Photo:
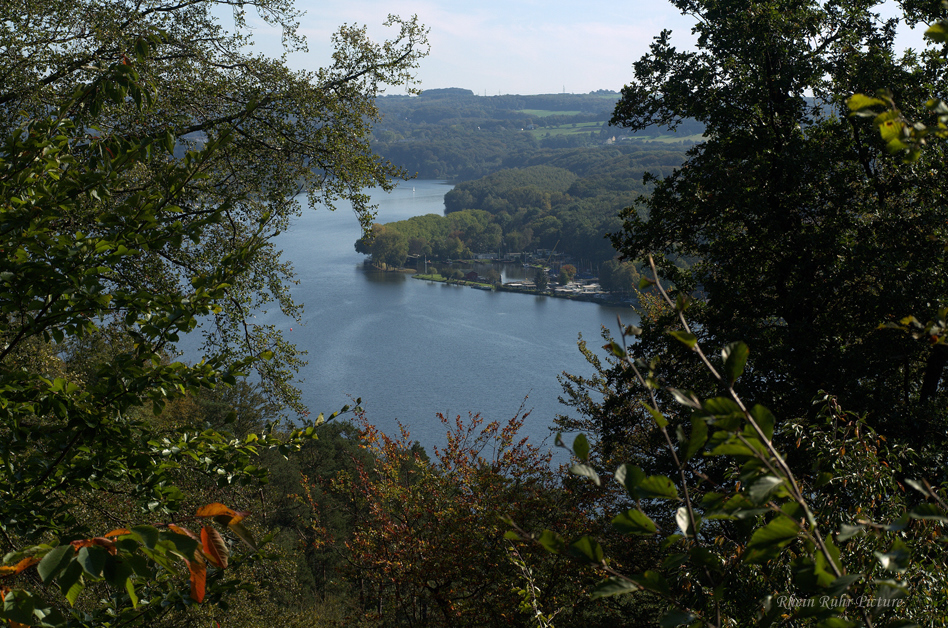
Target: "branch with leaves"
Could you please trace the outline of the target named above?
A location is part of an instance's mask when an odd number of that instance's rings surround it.
[[[719,368],[703,350],[686,317],[689,299],[680,293],[675,300],[659,282],[654,262],[650,260],[653,279],[643,279],[642,289],[651,285],[677,314],[681,328],[668,333],[694,353],[726,395],[702,400],[688,390],[665,388],[673,399],[690,410],[690,431],[683,425],[671,426],[662,411],[658,392],[664,388],[655,375],[655,364],[631,359],[626,350],[628,338],[641,332],[635,326],[621,326],[621,341],[603,347],[621,360],[648,394],[647,410],[662,433],[678,471],[677,481],[663,475],[649,475],[639,466],[621,465],[612,477],[623,486],[636,506],[612,519],[613,527],[633,537],[657,537],[660,529],[644,508],[666,500],[679,503],[674,518],[679,532],[662,534],[661,546],[667,554],[661,566],[630,575],[612,566],[597,540],[583,535],[569,542],[552,530],[532,534],[517,526],[507,537],[513,540],[532,540],[554,553],[567,554],[603,568],[610,576],[593,591],[595,597],[648,591],[664,599],[670,608],[661,625],[719,626],[760,622],[764,625],[797,622],[869,627],[894,618],[909,592],[907,583],[891,577],[904,575],[909,566],[907,543],[896,535],[911,519],[926,520],[939,527],[948,522],[944,499],[928,484],[911,482],[929,500],[907,512],[902,523],[877,524],[860,517],[829,533],[810,505],[818,490],[833,480],[832,473],[822,473],[814,485],[803,485],[774,443],[776,420],[767,407],[745,405],[735,388],[751,353],[743,342],[732,343],[723,349]],[[731,461],[731,488],[715,486],[696,501],[689,488],[689,477],[707,481],[700,473],[688,474],[689,467],[698,453]],[[891,575],[847,572],[846,542],[867,531],[878,536],[877,544],[891,538],[890,549],[877,551],[878,569]],[[578,435],[570,448],[579,460],[570,471],[600,484],[599,473],[589,464],[590,446],[584,435]],[[677,439],[668,431],[674,426]]]

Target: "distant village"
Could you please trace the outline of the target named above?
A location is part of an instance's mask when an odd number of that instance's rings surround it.
[[[601,288],[598,277],[589,270],[577,270],[569,256],[549,249],[537,249],[533,252],[508,253],[500,257],[490,253],[473,255],[471,259],[455,261],[452,265],[492,264],[519,265],[534,272],[534,276],[501,283],[498,273],[493,277],[480,274],[477,270],[455,270],[450,277],[432,273],[427,275],[422,256],[410,256],[406,263],[410,265],[414,261],[417,271],[414,278],[466,285],[477,289],[542,294],[562,298],[620,305],[626,305],[634,302],[634,297],[616,294]],[[563,273],[564,268],[572,269],[575,273],[569,273],[568,280]]]

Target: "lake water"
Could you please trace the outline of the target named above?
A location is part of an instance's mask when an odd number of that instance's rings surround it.
[[[602,324],[615,331],[617,313],[631,322],[631,310],[548,297],[485,291],[412,279],[408,274],[367,271],[353,245],[361,232],[353,212],[342,208],[332,212],[322,209],[305,211],[288,232],[278,236],[277,245],[294,265],[300,283],[292,289],[295,299],[305,305],[302,324],[270,316],[261,318],[282,326],[288,339],[307,351],[308,365],[301,371],[303,400],[313,413],[329,413],[349,402],[349,396],[362,398],[368,419],[388,433],[397,431],[396,419],[408,426],[413,438],[427,446],[444,443],[443,429],[435,413],[450,415],[479,413],[489,420],[507,420],[523,405],[531,411],[524,428],[532,442],[548,438],[554,415],[570,410],[556,401],[562,390],[556,379],[563,371],[589,375],[593,372],[576,347],[579,331],[597,347]],[[451,187],[439,181],[410,181],[389,194],[373,191],[373,201],[379,204],[377,222],[389,222],[443,211],[443,196]]]

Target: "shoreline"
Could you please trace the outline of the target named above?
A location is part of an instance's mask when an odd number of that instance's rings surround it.
[[[613,298],[596,298],[596,295],[581,295],[557,294],[552,290],[541,292],[532,289],[504,284],[494,285],[460,279],[434,279],[429,275],[421,275],[416,273],[410,278],[435,283],[440,283],[490,291],[515,293],[527,295],[539,296],[584,302],[588,302],[609,307],[632,307],[636,304],[634,300],[617,300]]]

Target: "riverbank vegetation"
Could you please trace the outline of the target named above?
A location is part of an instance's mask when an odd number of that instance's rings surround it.
[[[395,253],[417,246],[503,246],[511,236],[554,237],[538,225],[577,219],[556,209],[611,193],[632,203],[611,237],[622,261],[603,258],[610,277],[627,286],[636,262],[649,268],[636,287],[641,323],[604,334],[602,351],[580,343],[593,375],[563,374],[565,413],[557,426],[572,433],[568,473],[518,434],[525,414],[500,422],[474,416],[442,417],[447,445],[426,451],[405,432],[383,435],[357,405],[338,411],[353,422],[326,422],[299,405],[291,380],[300,356],[271,328],[253,325],[250,313],[268,302],[295,313],[286,284],[292,278],[270,241],[290,221],[299,184],[317,199],[351,198],[368,231],[371,219],[361,187],[389,182],[399,169],[374,159],[367,138],[380,84],[406,82],[426,50],[425,31],[415,20],[391,19],[395,40],[376,45],[358,27],[341,28],[333,66],[306,76],[291,73],[279,62],[243,55],[243,38],[221,31],[209,4],[37,2],[0,14],[0,62],[8,79],[0,96],[0,499],[0,622],[8,626],[471,626],[935,626],[948,624],[948,510],[947,277],[948,232],[938,117],[948,111],[929,91],[946,89],[944,49],[896,55],[893,23],[870,13],[870,2],[677,2],[682,12],[697,17],[698,52],[681,52],[660,33],[615,107],[612,122],[636,130],[700,123],[705,139],[688,150],[686,163],[644,189],[620,187],[637,150],[563,153],[459,187],[447,214],[374,229]],[[560,124],[586,114],[581,99],[554,101],[510,98],[521,115]],[[174,344],[208,320],[204,361],[187,365],[175,359]],[[295,13],[283,0],[252,4],[293,42]],[[906,21],[936,21],[932,34],[944,42],[948,24],[933,6],[905,3]],[[881,88],[880,98],[848,98]],[[442,98],[472,96],[449,89]]]
[[[409,254],[429,256],[439,260],[470,259],[477,254],[487,254],[496,259],[520,259],[522,251],[532,253],[538,249],[554,250],[569,257],[583,268],[598,274],[601,264],[613,259],[618,254],[606,235],[621,228],[620,211],[636,203],[650,189],[642,182],[646,173],[672,172],[684,157],[681,152],[662,150],[641,150],[628,147],[572,150],[552,157],[547,164],[502,170],[477,180],[459,184],[445,195],[445,216],[429,215],[374,226],[370,235],[356,242],[356,250],[390,266],[401,265]],[[393,251],[392,242],[401,242]]]

